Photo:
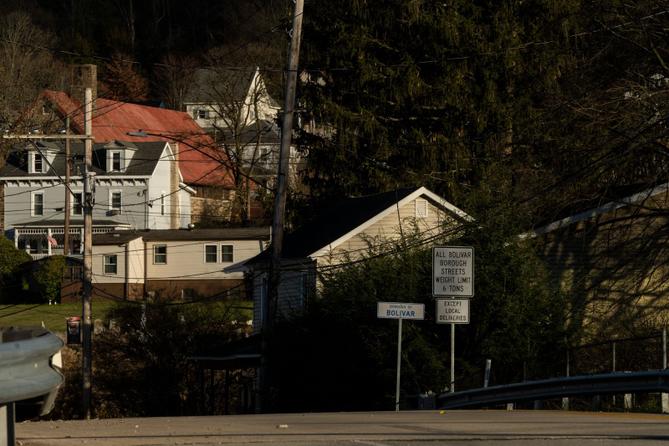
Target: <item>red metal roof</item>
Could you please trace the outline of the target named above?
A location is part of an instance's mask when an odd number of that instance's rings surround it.
[[[185,183],[195,185],[221,186],[231,188],[234,184],[228,168],[229,162],[224,153],[217,149],[212,138],[202,130],[194,120],[186,113],[167,109],[98,98],[95,103],[93,115],[93,135],[96,142],[108,142],[114,140],[136,142],[165,141],[178,144],[180,169]],[[43,95],[57,110],[63,116],[70,116],[73,130],[84,134],[84,125],[83,108],[80,102],[59,91],[45,90]],[[129,136],[127,132],[137,132],[142,130],[147,136]]]

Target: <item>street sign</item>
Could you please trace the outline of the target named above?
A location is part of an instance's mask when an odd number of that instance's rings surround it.
[[[396,319],[424,320],[424,304],[391,302],[377,302],[377,318]]]
[[[452,246],[441,246],[439,247],[433,247],[433,275],[432,279],[433,287],[433,296],[438,297],[474,297],[474,247]]]
[[[469,313],[469,299],[436,299],[436,322],[440,324],[467,324],[470,322]]]

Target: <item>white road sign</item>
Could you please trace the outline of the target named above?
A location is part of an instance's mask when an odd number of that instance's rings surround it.
[[[436,299],[436,322],[442,324],[469,324],[469,299]]]
[[[442,246],[433,248],[433,296],[440,297],[474,297],[474,247],[450,246]]]
[[[424,304],[391,302],[377,302],[377,318],[398,319],[424,320]]]

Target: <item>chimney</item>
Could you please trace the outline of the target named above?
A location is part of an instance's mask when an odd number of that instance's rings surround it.
[[[84,100],[85,88],[92,88],[93,108],[95,111],[95,102],[97,98],[97,66],[93,64],[82,64],[80,65],[71,65],[71,82],[69,94],[73,99],[77,100],[83,104]]]

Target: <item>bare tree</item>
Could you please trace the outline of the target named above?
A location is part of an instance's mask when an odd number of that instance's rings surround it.
[[[185,110],[185,100],[188,93],[191,88],[197,68],[197,60],[190,56],[181,56],[170,54],[162,59],[160,64],[156,64],[155,75],[155,84],[156,90],[160,96],[170,108],[181,111]]]
[[[28,14],[22,11],[15,11],[0,18],[0,120],[5,128],[16,127],[19,116],[23,115],[27,107],[33,103],[44,88],[61,86],[64,70],[52,55],[50,49],[55,39],[51,34],[35,25]]]

